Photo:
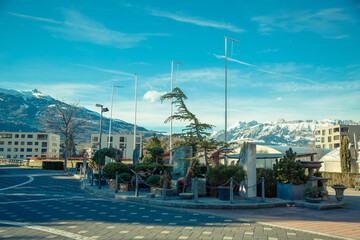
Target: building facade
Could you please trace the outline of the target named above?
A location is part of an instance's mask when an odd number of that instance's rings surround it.
[[[0,158],[7,159],[24,160],[28,157],[59,157],[60,147],[60,136],[56,134],[51,133],[29,132],[0,132]]]
[[[134,135],[120,134],[115,134],[111,135],[110,139],[110,143],[108,142],[109,136],[108,134],[102,134],[101,143],[101,148],[112,147],[118,149],[124,149],[123,157],[126,158],[133,159],[134,141]],[[99,145],[100,139],[99,134],[92,134],[91,137],[91,150],[92,156],[99,149]],[[144,138],[140,135],[136,135],[136,148],[141,150],[140,151],[140,155],[141,157],[142,142],[142,138]]]
[[[320,148],[331,149],[335,149],[340,147],[341,145],[341,140],[347,135],[349,139],[349,143],[353,144],[357,144],[359,140],[360,129],[360,125],[337,125],[333,126],[315,129],[315,147]]]

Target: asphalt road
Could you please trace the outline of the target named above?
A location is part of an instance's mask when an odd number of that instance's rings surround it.
[[[317,240],[324,239],[337,239],[326,236],[300,231],[296,231],[278,227],[271,227],[252,222],[247,222],[224,216],[220,216],[180,209],[153,206],[97,197],[80,189],[79,181],[58,171],[48,171],[42,170],[0,166],[0,239],[228,239],[312,239]]]

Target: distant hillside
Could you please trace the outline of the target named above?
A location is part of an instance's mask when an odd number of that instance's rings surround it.
[[[245,141],[267,145],[279,145],[298,146],[310,144],[313,144],[315,140],[313,132],[317,128],[330,126],[338,124],[349,124],[358,125],[359,123],[349,120],[324,120],[320,121],[312,120],[308,120],[286,121],[282,119],[275,122],[271,122],[261,123],[256,121],[244,122],[239,121],[228,128],[228,141],[241,143]],[[224,130],[218,132],[214,132],[211,137],[218,140],[224,140]]]
[[[45,111],[54,106],[55,103],[59,101],[47,95],[45,95],[36,89],[31,91],[19,91],[0,88],[0,131],[50,131],[44,128],[42,121],[43,115]],[[83,119],[85,122],[85,126],[81,129],[81,133],[76,136],[76,139],[80,142],[89,142],[91,134],[98,133],[99,129],[99,124],[100,114],[82,107],[77,117]],[[130,133],[133,131],[133,124],[128,123],[117,119],[113,119],[112,124],[112,133],[123,133],[125,132]],[[151,136],[153,132],[137,125],[137,131],[144,134],[147,136]],[[103,116],[103,128],[105,133],[108,132],[109,124],[109,119]]]

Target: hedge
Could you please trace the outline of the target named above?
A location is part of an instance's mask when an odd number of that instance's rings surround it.
[[[331,178],[333,178],[327,182],[327,186],[338,185],[343,185],[349,188],[354,188],[355,184],[355,177],[356,175],[360,175],[359,173],[347,173],[329,172],[320,172],[322,177]]]
[[[42,164],[42,169],[51,170],[64,170],[64,163],[61,161],[43,161]]]
[[[270,198],[276,198],[277,194],[277,185],[276,180],[273,176],[274,169],[257,168],[257,181],[258,183],[261,179],[261,177],[264,177],[265,181],[265,197]],[[261,183],[257,185],[257,196],[261,196]]]

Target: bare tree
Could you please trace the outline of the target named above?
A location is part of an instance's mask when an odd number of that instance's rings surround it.
[[[64,145],[64,170],[67,171],[67,160],[69,152],[72,148],[71,145],[75,143],[73,140],[76,133],[80,131],[81,127],[84,123],[83,119],[77,118],[80,110],[78,103],[68,104],[58,101],[54,101],[54,107],[49,108],[46,112],[45,122],[46,128],[51,129],[63,135],[65,140]]]

